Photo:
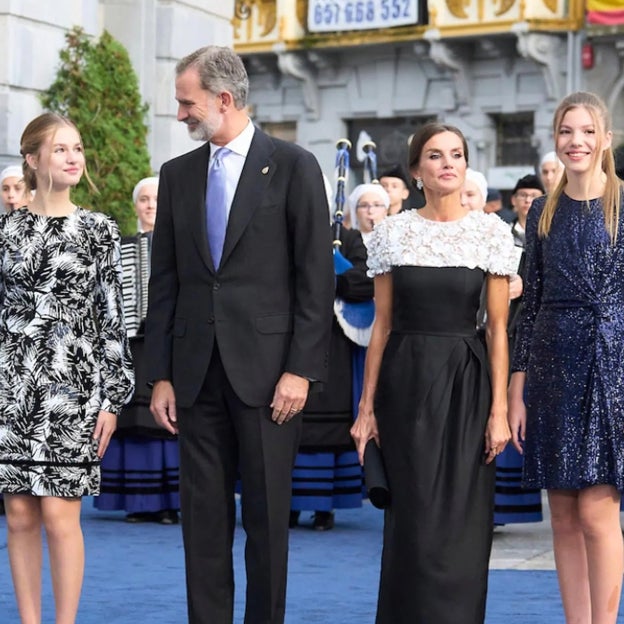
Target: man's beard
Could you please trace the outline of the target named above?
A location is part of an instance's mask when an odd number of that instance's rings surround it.
[[[205,120],[199,121],[195,128],[188,127],[189,136],[192,140],[201,141],[210,141],[218,129],[220,125],[219,121],[211,123],[208,119],[203,119]]]

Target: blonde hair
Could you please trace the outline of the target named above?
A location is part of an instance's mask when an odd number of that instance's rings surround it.
[[[67,126],[72,128],[77,132],[82,145],[82,140],[78,129],[74,123],[68,118],[56,113],[46,112],[33,119],[26,127],[23,132],[20,141],[20,153],[24,159],[22,165],[23,177],[27,191],[33,191],[37,189],[37,183],[35,170],[27,164],[26,157],[29,154],[38,155],[45,141],[56,132],[60,127]],[[94,192],[98,192],[96,187],[89,175],[87,169],[85,161],[84,168],[84,175],[90,187]]]
[[[597,132],[597,148],[592,157],[592,164],[594,168],[598,165],[599,158],[602,172],[606,173],[606,181],[604,193],[602,197],[602,205],[605,221],[605,226],[613,244],[617,240],[622,192],[622,183],[616,175],[615,166],[615,161],[612,149],[601,149],[604,138],[611,129],[611,119],[605,103],[601,98],[591,92],[575,92],[565,97],[556,109],[553,122],[554,136],[558,136],[563,118],[568,111],[578,108],[585,108],[592,118]],[[548,237],[559,199],[567,183],[567,174],[566,169],[554,191],[548,195],[538,225],[538,236],[543,237]],[[598,133],[599,128],[602,132]]]

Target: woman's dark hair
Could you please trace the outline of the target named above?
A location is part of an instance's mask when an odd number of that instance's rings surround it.
[[[410,171],[419,164],[424,146],[433,136],[445,132],[451,132],[457,135],[461,139],[463,147],[465,160],[467,165],[469,161],[468,145],[462,132],[457,127],[437,122],[429,122],[420,127],[418,131],[413,136],[410,142],[409,149],[408,163]]]

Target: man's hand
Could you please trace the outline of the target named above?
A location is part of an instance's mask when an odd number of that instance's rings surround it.
[[[300,376],[285,372],[280,378],[276,386],[272,402],[269,406],[273,409],[272,420],[278,424],[282,424],[290,419],[302,410],[306,402],[310,383],[306,378]]]
[[[157,424],[161,426],[174,435],[178,434],[175,394],[171,382],[166,380],[161,380],[154,383],[150,406],[150,410],[155,419]]]

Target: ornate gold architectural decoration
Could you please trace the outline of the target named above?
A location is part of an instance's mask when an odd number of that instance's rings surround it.
[[[464,8],[470,5],[470,0],[446,0],[447,7],[452,15],[459,18],[467,18],[468,16]]]
[[[234,15],[233,24],[235,28],[235,37],[242,22],[248,20],[254,12],[256,15],[256,22],[260,28],[259,37],[265,37],[275,28],[277,21],[277,13],[276,0],[236,0],[234,10]],[[248,34],[249,39],[252,35],[253,28],[250,21],[247,26]]]
[[[251,14],[251,5],[253,4],[253,0],[249,1],[241,0],[236,0],[234,9],[234,13],[235,19],[241,20],[245,20],[249,18]]]
[[[261,27],[260,37],[263,37],[269,34],[274,29],[277,22],[277,13],[276,0],[257,0],[258,10],[258,23]]]
[[[557,9],[557,0],[543,0],[543,3],[551,12],[556,13]]]
[[[303,29],[307,30],[307,18],[308,4],[308,0],[296,0],[296,16],[299,23]]]
[[[440,31],[440,39],[486,35],[509,32],[510,25],[521,24],[527,31],[544,32],[560,32],[575,31],[584,26],[584,0],[480,0],[427,0],[428,20],[426,24],[405,25],[397,28],[326,32],[308,32],[308,12],[313,0],[234,0],[234,15],[232,20],[235,48],[244,54],[264,53],[272,51],[277,44],[290,51],[340,47],[355,47],[362,44],[407,42],[422,38],[425,31],[433,29]],[[391,5],[396,0],[388,0]]]
[[[495,12],[495,16],[500,16],[506,13],[514,5],[516,0],[500,0],[500,6]],[[495,5],[499,0],[494,0]]]
[[[240,29],[242,25],[242,22],[248,20],[251,15],[251,6],[250,2],[243,0],[236,0],[234,8],[234,15],[232,22],[235,39],[241,37]],[[247,29],[246,38],[251,38],[251,23],[247,21]]]

